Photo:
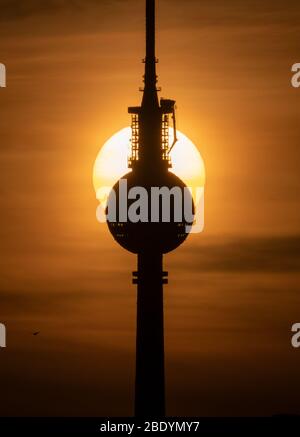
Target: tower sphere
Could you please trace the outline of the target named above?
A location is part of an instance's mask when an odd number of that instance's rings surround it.
[[[150,252],[155,251],[163,254],[173,251],[184,242],[188,235],[187,227],[192,225],[192,221],[189,217],[185,218],[185,211],[188,211],[190,216],[194,210],[192,197],[190,192],[182,180],[172,173],[167,171],[166,172],[149,175],[144,175],[132,172],[127,174],[122,178],[122,182],[126,181],[127,190],[126,195],[127,200],[126,211],[129,212],[131,206],[137,201],[138,197],[133,200],[128,199],[128,194],[132,188],[138,187],[146,190],[147,194],[147,202],[146,206],[147,222],[140,221],[133,223],[130,219],[130,214],[127,214],[127,221],[121,221],[120,210],[120,201],[124,203],[123,193],[120,193],[120,186],[118,181],[111,192],[108,201],[108,211],[110,207],[115,208],[116,214],[112,221],[109,216],[107,222],[109,230],[116,241],[119,244],[125,249],[133,253]],[[158,189],[162,195],[153,205],[153,199],[158,199],[157,194]],[[157,218],[155,222],[151,219],[155,209]],[[153,197],[152,190],[152,188],[156,193]],[[166,192],[166,197],[162,194]]]

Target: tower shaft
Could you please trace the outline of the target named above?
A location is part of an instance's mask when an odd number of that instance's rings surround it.
[[[138,256],[138,268],[134,275],[133,283],[137,285],[137,323],[136,348],[135,414],[137,417],[146,418],[165,417],[164,330],[163,285],[167,283],[167,272],[163,272],[163,255],[179,247],[187,237],[184,230],[189,223],[183,218],[179,223],[175,218],[175,201],[164,204],[170,211],[170,219],[165,222],[162,211],[163,195],[159,201],[160,220],[152,219],[152,213],[157,208],[147,201],[148,208],[151,218],[150,222],[141,220],[132,222],[121,220],[120,213],[122,206],[120,202],[121,188],[116,183],[107,203],[117,209],[117,220],[107,220],[110,231],[115,239],[122,247]],[[133,170],[121,178],[128,181],[128,189],[142,187],[150,200],[152,188],[180,189],[184,199],[185,184],[173,173],[168,171],[171,167],[170,150],[176,143],[175,100],[158,99],[155,46],[155,0],[146,0],[146,53],[143,98],[140,106],[129,107],[128,111],[132,116],[132,140],[129,167]],[[173,117],[174,143],[169,148],[169,116]],[[133,206],[133,198],[128,196],[127,210]]]
[[[140,253],[138,256],[138,269],[136,281],[138,285],[137,290],[137,326],[136,349],[136,374],[135,397],[135,416],[140,417],[163,417],[165,414],[165,385],[164,362],[164,327],[163,304],[163,276],[167,274],[163,272],[163,258],[162,254],[152,253]]]

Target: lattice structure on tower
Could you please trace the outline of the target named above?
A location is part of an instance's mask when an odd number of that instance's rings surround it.
[[[169,154],[169,118],[168,114],[163,114],[162,119],[162,157],[163,161],[168,161],[169,164],[171,164],[171,162]]]
[[[138,114],[132,114],[132,119],[131,128],[132,132],[131,141],[131,152],[128,163],[128,167],[132,169],[133,162],[134,162],[138,161],[139,157],[139,118]]]

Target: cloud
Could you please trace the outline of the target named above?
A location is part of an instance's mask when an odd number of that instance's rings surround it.
[[[222,272],[251,272],[274,273],[291,273],[300,271],[300,235],[292,236],[256,237],[245,237],[229,239],[220,243],[208,240],[202,244],[184,248],[180,260],[178,257],[174,263],[178,268],[195,270],[203,272],[217,271]]]
[[[83,6],[83,1],[69,0],[43,0],[45,1],[37,0],[27,0],[23,2],[16,0],[0,0],[1,15],[0,16],[1,21],[12,19],[19,19],[38,14],[51,13],[55,11],[59,11],[63,9],[77,8]],[[86,0],[84,3],[87,4],[96,2],[93,0]]]
[[[98,9],[102,9],[107,6],[121,2],[121,0],[113,0],[115,1],[103,0],[100,1],[96,0],[28,0],[24,1],[14,0],[0,0],[0,21],[24,19],[31,16],[49,14],[57,13],[65,11],[78,11],[92,7],[96,7]]]
[[[210,26],[239,26],[247,24],[255,25],[262,24],[271,24],[275,22],[288,25],[291,25],[291,20],[296,24],[299,17],[299,10],[295,6],[295,2],[291,0],[284,2],[277,0],[262,2],[258,0],[247,0],[242,3],[238,0],[231,0],[227,2],[225,9],[223,0],[215,0],[213,4],[209,1],[199,3],[198,0],[160,0],[157,4],[157,8],[160,15],[165,15],[172,27],[172,20],[178,24],[184,24],[185,27],[195,26],[198,28]],[[0,21],[21,19],[30,16],[42,14],[51,14],[64,11],[86,10],[92,8],[96,10],[103,10],[107,8],[112,8],[116,5],[122,6],[121,17],[126,10],[128,14],[140,7],[140,1],[134,0],[31,0],[22,1],[16,0],[0,0],[0,11],[1,9]],[[251,7],[251,14],[247,13]]]

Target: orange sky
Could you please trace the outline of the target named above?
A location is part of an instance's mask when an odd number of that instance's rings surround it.
[[[131,284],[130,275],[136,260],[114,243],[105,226],[98,224],[95,217],[96,202],[92,184],[92,169],[98,150],[108,137],[130,123],[126,106],[140,104],[138,88],[142,83],[144,47],[143,1],[71,1],[0,1],[0,61],[7,66],[7,89],[0,89],[1,241],[0,322],[7,323],[8,347],[0,350],[0,375],[5,396],[1,395],[1,415],[122,415],[131,414],[134,376],[135,289]],[[168,415],[252,415],[299,412],[298,405],[300,352],[290,347],[290,326],[299,321],[299,278],[300,218],[299,197],[300,91],[291,87],[291,66],[300,60],[300,7],[297,1],[226,1],[196,1],[158,0],[158,28],[159,84],[163,87],[162,96],[177,99],[178,128],[196,143],[205,161],[207,175],[206,196],[206,226],[204,234],[191,236],[183,247],[166,257],[166,267],[170,272],[170,285],[166,287],[166,358]],[[30,333],[41,330],[41,334],[34,338]]]

